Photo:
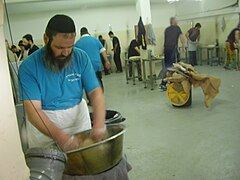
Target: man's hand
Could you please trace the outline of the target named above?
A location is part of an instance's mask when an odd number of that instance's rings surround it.
[[[91,137],[94,141],[98,142],[108,138],[108,133],[106,129],[106,126],[102,127],[104,128],[93,128],[91,133]]]
[[[105,63],[105,67],[108,71],[109,70],[111,69],[111,65],[109,61],[106,61]]]
[[[79,148],[81,142],[81,138],[80,140],[79,138],[75,136],[71,136],[67,141],[68,142],[66,142],[62,145],[60,145],[61,149],[65,152]]]

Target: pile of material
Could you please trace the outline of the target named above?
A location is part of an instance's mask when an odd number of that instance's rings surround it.
[[[219,92],[219,88],[221,83],[221,80],[217,78],[210,76],[202,74],[201,74],[194,69],[190,64],[186,64],[182,62],[177,63],[173,64],[174,68],[168,68],[167,78],[164,80],[174,83],[181,83],[185,92],[189,94],[191,87],[192,84],[195,88],[197,87],[201,87],[203,91],[204,95],[204,102],[206,107],[208,107],[212,104],[213,100]]]

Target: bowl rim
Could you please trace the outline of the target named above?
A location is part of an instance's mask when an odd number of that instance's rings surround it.
[[[68,156],[68,154],[76,153],[74,152],[85,150],[99,145],[114,139],[123,134],[126,132],[126,126],[122,124],[110,124],[112,125],[107,125],[107,127],[111,127],[114,126],[112,127],[116,126],[120,126],[122,129],[123,127],[122,131],[106,139],[93,144],[85,147],[83,147],[76,149],[65,152]],[[88,129],[87,131],[89,131]]]

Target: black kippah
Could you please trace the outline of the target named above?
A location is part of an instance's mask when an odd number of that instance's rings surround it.
[[[58,15],[53,16],[49,21],[47,25],[47,28],[53,31],[61,33],[72,33],[76,32],[74,21],[69,16],[63,15],[58,14]]]

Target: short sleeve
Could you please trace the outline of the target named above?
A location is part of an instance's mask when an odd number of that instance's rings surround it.
[[[81,77],[82,75],[82,79],[83,87],[87,93],[91,92],[91,91],[100,86],[99,82],[97,78],[94,70],[91,63],[89,58],[87,54],[83,52],[84,63],[85,61],[83,71]]]
[[[178,26],[179,35],[182,34],[182,31],[180,27]]]
[[[104,48],[102,44],[99,40],[96,39],[97,46],[99,47],[99,50],[103,48]]]
[[[113,44],[114,46],[119,43],[118,42],[118,41],[116,37],[113,37]]]
[[[101,53],[105,51],[107,50],[103,47],[103,46],[101,42],[97,39],[96,38],[96,43],[100,53]]]
[[[27,64],[22,64],[19,69],[19,87],[20,99],[23,100],[41,100],[41,95],[40,91],[39,86],[35,77],[31,70],[28,68]]]

